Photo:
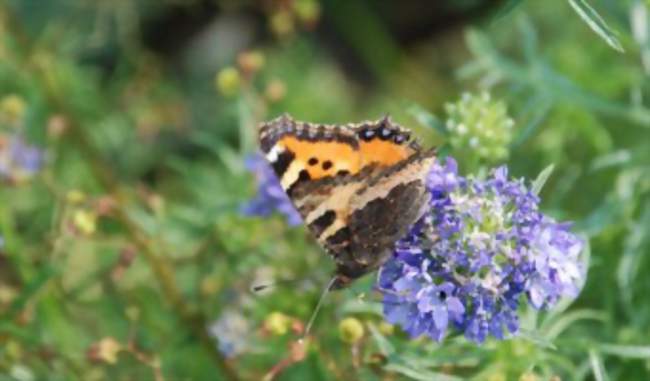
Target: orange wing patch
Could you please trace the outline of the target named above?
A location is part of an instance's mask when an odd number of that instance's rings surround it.
[[[333,176],[342,171],[352,174],[357,174],[362,167],[360,152],[350,145],[343,142],[331,141],[317,142],[304,140],[300,140],[293,136],[285,136],[278,141],[278,145],[294,154],[295,158],[287,172],[306,170],[312,180],[319,179],[324,177]]]
[[[362,161],[361,166],[362,168],[373,163],[383,166],[391,166],[411,156],[416,151],[406,144],[397,144],[389,140],[382,140],[378,138],[372,139],[374,140],[360,142],[360,153]]]

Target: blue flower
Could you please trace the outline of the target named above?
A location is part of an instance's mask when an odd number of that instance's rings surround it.
[[[44,159],[44,155],[42,150],[26,143],[20,135],[14,135],[12,136],[0,136],[0,179],[13,182],[23,180],[32,176],[40,170],[43,164]]]
[[[229,358],[235,357],[247,351],[249,347],[250,335],[250,325],[248,320],[240,312],[230,309],[223,312],[217,321],[212,322],[208,328],[209,335],[217,339],[219,351],[225,356]]]
[[[490,335],[502,340],[507,332],[517,334],[519,324],[517,312],[522,301],[527,300],[536,309],[552,307],[562,296],[576,297],[583,282],[584,271],[578,259],[584,243],[570,232],[568,224],[557,222],[539,211],[539,198],[527,188],[523,180],[510,180],[505,166],[495,169],[486,180],[459,176],[456,163],[451,157],[444,164],[435,163],[427,180],[427,188],[432,197],[426,214],[396,246],[393,257],[381,268],[378,284],[383,293],[384,315],[389,322],[399,325],[412,336],[426,335],[440,342],[451,328],[457,330],[473,341],[481,343]]]
[[[257,193],[255,197],[242,206],[241,211],[244,215],[266,217],[275,212],[279,212],[285,216],[288,224],[292,226],[298,225],[302,223],[302,219],[284,190],[273,170],[263,156],[259,155],[251,155],[245,160],[245,167],[255,175],[257,182]]]

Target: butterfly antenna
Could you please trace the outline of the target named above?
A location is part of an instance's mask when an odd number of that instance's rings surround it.
[[[303,340],[309,334],[317,316],[320,310],[327,295],[337,280],[337,276],[333,276],[327,284],[327,285],[324,289],[312,314],[306,326],[305,330],[303,334]]]
[[[301,281],[305,280],[305,278],[301,278],[299,279],[292,279],[280,280],[278,281],[265,284],[257,285],[251,287],[251,292],[256,293],[263,291],[267,289],[276,287],[282,285],[297,283]]]

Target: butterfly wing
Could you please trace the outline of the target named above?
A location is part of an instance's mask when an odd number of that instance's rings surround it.
[[[340,273],[353,278],[360,276],[381,265],[387,256],[383,254],[398,239],[406,233],[406,229],[421,215],[420,211],[426,200],[423,183],[429,167],[433,160],[433,152],[422,153],[417,144],[410,140],[410,131],[394,124],[387,118],[374,122],[366,122],[354,125],[318,125],[296,121],[285,115],[260,126],[260,145],[282,185],[318,242],[334,257]]]
[[[350,126],[320,125],[298,122],[285,115],[260,126],[260,145],[283,187],[313,234],[324,247],[332,254],[337,250],[327,245],[327,237],[345,224],[351,195],[363,186],[360,180],[361,163],[360,146],[354,130]]]
[[[429,195],[425,188],[426,178],[435,159],[435,150],[430,150],[425,152],[419,152],[393,166],[379,172],[359,191],[350,200],[350,206],[353,211],[349,217],[347,225],[351,239],[346,256],[342,256],[338,262],[337,272],[349,278],[354,279],[381,266],[391,255],[395,242],[407,234],[408,230],[423,214],[429,199]]]

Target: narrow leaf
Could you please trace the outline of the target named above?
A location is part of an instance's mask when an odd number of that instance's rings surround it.
[[[532,185],[532,192],[536,195],[538,195],[541,191],[546,182],[552,173],[554,169],[554,164],[550,164],[552,165],[547,166],[537,177],[533,182]]]
[[[583,309],[581,310],[576,310],[560,316],[557,320],[551,323],[548,327],[544,329],[545,333],[544,335],[547,340],[551,341],[555,339],[570,326],[575,323],[582,320],[588,320],[605,321],[607,317],[605,313],[599,311]]]
[[[608,344],[603,344],[598,348],[602,353],[617,356],[622,358],[639,359],[650,359],[650,346],[630,345]]]
[[[522,128],[520,129],[518,134],[511,145],[512,149],[518,147],[524,143],[535,133],[538,128],[544,121],[553,107],[553,104],[551,100],[544,97],[539,96],[534,98],[526,105],[525,109],[532,109],[530,110],[526,110],[516,119],[521,120],[528,120]]]
[[[590,362],[595,381],[607,381],[608,379],[600,355],[594,350],[589,350],[589,356]]]
[[[367,323],[370,331],[377,346],[382,354],[387,357],[395,353],[395,349],[391,343],[386,338],[377,328],[373,323]]]
[[[497,11],[493,18],[493,22],[498,20],[506,16],[512,12],[517,6],[521,5],[524,1],[525,0],[506,0],[504,4]]]
[[[620,42],[610,27],[606,23],[602,17],[598,14],[596,10],[589,5],[586,0],[567,0],[574,10],[592,30],[602,38],[612,48],[622,53],[624,50]]]
[[[521,329],[518,336],[523,340],[527,341],[541,348],[553,350],[557,350],[557,348],[552,341],[548,339],[538,332],[529,330]]]

